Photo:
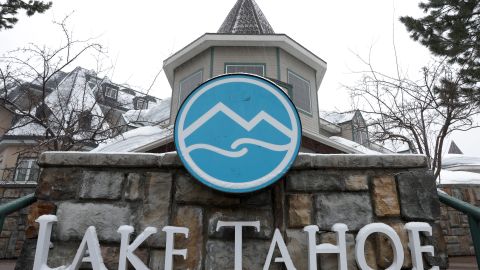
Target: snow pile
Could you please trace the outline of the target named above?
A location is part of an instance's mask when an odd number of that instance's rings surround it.
[[[467,156],[459,154],[446,154],[442,159],[442,166],[445,167],[453,166],[458,165],[480,165],[480,157],[471,156]]]
[[[130,110],[124,114],[125,119],[130,123],[146,125],[151,125],[158,124],[170,118],[170,110],[171,98],[167,98],[156,104],[152,104],[152,107],[142,110]]]
[[[352,120],[355,114],[355,112],[347,112],[343,113],[326,111],[319,111],[319,116],[323,119],[327,120],[327,121],[335,124],[339,124],[347,122]]]
[[[162,128],[157,126],[146,126],[131,130],[120,135],[113,139],[101,144],[90,152],[133,152],[142,147],[151,143],[158,141],[164,140],[173,134],[173,125],[166,128]]]
[[[328,137],[332,140],[340,144],[342,144],[351,148],[353,148],[358,151],[364,154],[375,155],[383,154],[380,152],[378,152],[370,149],[353,141],[341,137],[335,136],[331,136],[333,137]]]
[[[457,171],[441,170],[440,176],[437,179],[437,183],[440,184],[480,184],[480,174],[478,173],[469,172],[463,171]]]

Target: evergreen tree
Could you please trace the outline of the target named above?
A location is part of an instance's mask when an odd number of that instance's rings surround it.
[[[429,0],[418,5],[426,14],[423,18],[416,19],[409,16],[401,17],[400,21],[404,23],[412,38],[427,47],[433,54],[441,57],[445,57],[452,66],[457,71],[455,75],[456,81],[451,83],[457,84],[456,94],[466,94],[472,100],[480,103],[480,0]],[[448,83],[449,78],[444,78],[446,86]]]
[[[13,28],[14,24],[19,20],[16,16],[19,10],[25,10],[27,15],[31,16],[38,12],[38,13],[42,13],[49,9],[52,4],[51,2],[45,3],[42,1],[33,0],[29,0],[28,3],[21,0],[6,0],[6,2],[0,1],[0,31],[6,29]]]

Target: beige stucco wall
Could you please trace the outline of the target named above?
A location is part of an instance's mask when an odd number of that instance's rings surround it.
[[[11,146],[7,146],[1,150],[0,151],[0,180],[4,180],[2,178],[4,174],[4,170],[7,169],[11,168],[15,168],[17,161],[18,156],[20,153],[24,153],[28,150],[28,146],[10,145]],[[10,179],[4,179],[7,180],[12,180]]]

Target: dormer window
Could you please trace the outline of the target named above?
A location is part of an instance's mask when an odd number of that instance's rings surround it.
[[[311,91],[310,82],[293,72],[289,70],[288,73],[288,84],[292,85],[292,95],[291,97],[294,103],[299,110],[306,113],[310,115],[312,114],[311,106]]]
[[[138,98],[137,100],[136,98],[135,105],[135,109],[137,110],[148,109],[148,101],[142,98]]]
[[[265,65],[263,64],[225,64],[225,73],[247,73],[257,75],[264,77],[265,75]]]
[[[118,92],[118,89],[114,87],[109,85],[105,85],[105,89],[104,91],[105,97],[106,97],[117,100],[115,99],[117,99]]]

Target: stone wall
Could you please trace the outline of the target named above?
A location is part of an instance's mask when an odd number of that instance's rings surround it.
[[[50,251],[49,266],[54,267],[70,263],[88,226],[96,226],[105,263],[109,269],[117,269],[120,236],[116,231],[120,225],[129,224],[135,227],[135,232],[140,233],[147,225],[161,229],[165,224],[190,228],[189,238],[176,237],[175,248],[188,248],[188,258],[184,260],[177,256],[174,261],[175,269],[233,269],[234,234],[230,228],[215,232],[217,221],[261,221],[260,232],[244,229],[243,260],[243,269],[262,269],[275,228],[279,228],[287,243],[287,247],[297,269],[307,269],[307,239],[302,227],[316,223],[320,228],[318,241],[334,243],[335,235],[329,230],[333,224],[339,222],[347,224],[349,229],[347,237],[349,269],[356,269],[354,258],[354,238],[361,227],[372,222],[383,222],[392,226],[401,237],[405,252],[404,267],[411,268],[411,258],[407,246],[407,235],[402,226],[408,221],[424,221],[432,224],[434,236],[423,239],[435,246],[435,257],[425,257],[427,262],[446,267],[445,245],[439,224],[435,222],[440,213],[434,180],[426,171],[426,159],[421,156],[310,155],[300,154],[290,172],[275,184],[258,192],[245,195],[236,195],[217,192],[192,179],[182,166],[176,154],[102,154],[80,153],[46,153],[41,156],[39,163],[44,168],[36,193],[39,201],[31,211],[29,217],[27,239],[16,269],[31,269],[36,242],[35,233],[38,229],[33,221],[39,213],[38,209],[48,209],[59,217],[52,236],[53,247]],[[138,256],[153,270],[163,269],[165,250],[165,234],[161,232],[150,237],[147,244],[139,247]],[[380,235],[374,235],[368,239],[366,254],[369,264],[376,269],[384,269],[392,260],[392,252],[387,239]],[[337,269],[336,255],[321,255],[319,259],[319,269]],[[283,269],[279,263],[272,263],[271,269]]]
[[[466,256],[475,255],[474,249],[469,227],[468,218],[465,214],[443,204],[441,206],[441,217],[440,222],[445,238],[448,254],[450,256]],[[480,208],[480,185],[475,185],[463,184],[461,185],[440,185],[439,187],[448,194],[456,198],[476,206]]]
[[[30,208],[25,208],[20,211],[11,214],[6,217],[4,223],[0,236],[0,259],[10,259],[17,258],[20,254],[25,237],[26,222],[27,214]],[[35,185],[5,184],[0,185],[0,206],[6,203],[35,192]]]

